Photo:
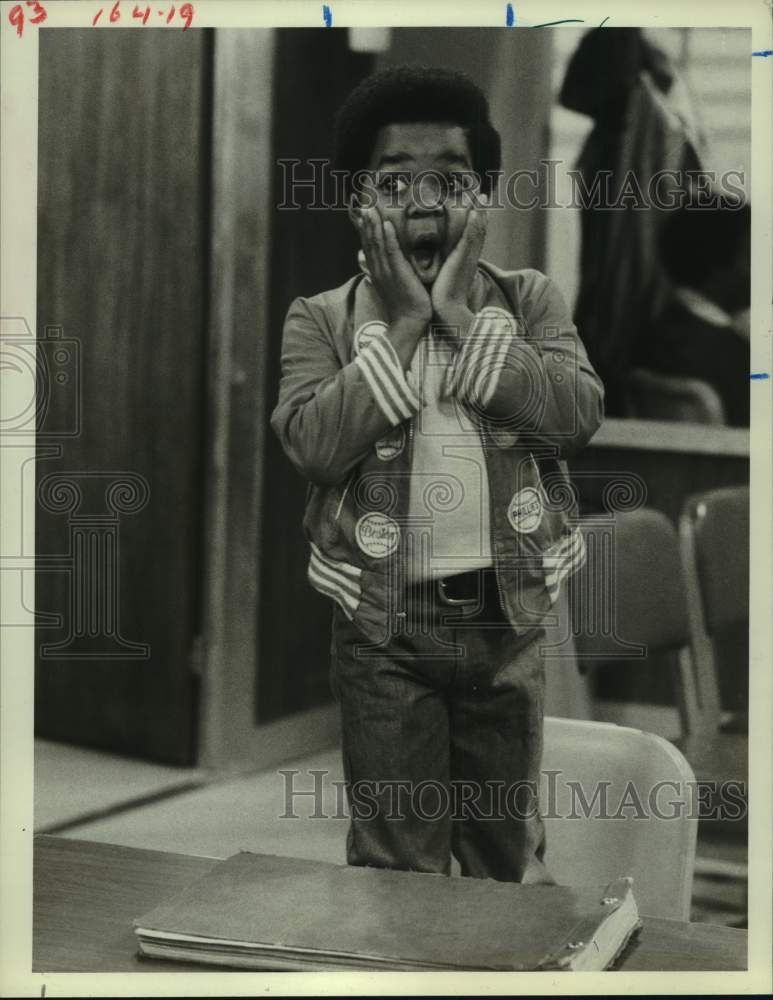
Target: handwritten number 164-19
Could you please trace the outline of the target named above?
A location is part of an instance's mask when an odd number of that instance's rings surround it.
[[[183,31],[189,27],[193,19],[194,11],[192,3],[186,2],[179,7],[179,15],[184,22]],[[134,4],[131,17],[140,21],[143,25],[147,24],[151,11],[150,4],[145,5],[143,10],[140,5]],[[114,23],[121,18],[121,0],[116,0],[109,13],[109,22]],[[166,20],[167,25],[171,22],[177,9],[172,5],[167,13]],[[105,9],[101,8],[92,20],[92,27],[98,23]],[[164,11],[159,10],[158,15],[163,17]]]

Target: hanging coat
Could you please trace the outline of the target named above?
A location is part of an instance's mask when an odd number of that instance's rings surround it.
[[[668,296],[668,284],[658,260],[658,233],[667,213],[658,207],[674,187],[687,188],[689,171],[700,170],[703,141],[685,88],[664,53],[649,44],[638,29],[597,30],[585,36],[569,66],[560,99],[563,105],[594,117],[596,125],[585,144],[577,165],[588,192],[604,170],[609,174],[600,191],[606,207],[583,206],[579,292],[574,317],[589,356],[606,386],[608,415],[625,414],[626,381],[633,347],[647,332]]]

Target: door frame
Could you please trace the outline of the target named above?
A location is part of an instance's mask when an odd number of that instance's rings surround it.
[[[206,371],[208,443],[205,463],[204,622],[198,657],[201,667],[199,762],[204,767],[239,770],[259,769],[334,744],[339,732],[337,705],[326,705],[260,725],[256,723],[257,671],[273,667],[259,662],[260,560],[267,403],[273,388],[266,384],[264,360],[268,341],[272,176],[272,96],[275,42],[274,28],[249,31],[214,30],[210,301]]]

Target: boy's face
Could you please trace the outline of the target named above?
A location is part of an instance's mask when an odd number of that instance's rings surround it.
[[[372,176],[372,185],[367,197],[373,198],[383,220],[392,220],[401,248],[424,285],[432,286],[442,265],[462,234],[472,202],[465,190],[476,196],[479,192],[479,183],[472,183],[472,163],[466,135],[462,128],[453,124],[429,122],[392,124],[381,128],[377,135],[369,165]]]

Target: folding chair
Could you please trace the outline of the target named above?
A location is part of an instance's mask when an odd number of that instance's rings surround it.
[[[722,735],[716,732],[716,709],[712,709],[711,690],[706,698],[696,679],[697,671],[706,672],[706,663],[696,664],[687,599],[687,585],[676,531],[664,514],[645,508],[604,518],[586,518],[583,527],[589,559],[572,581],[571,594],[577,656],[580,661],[619,660],[637,653],[662,652],[670,654],[677,706],[681,724],[681,736],[676,742],[694,769],[699,782],[746,781],[747,769],[742,758],[724,752]],[[744,866],[730,866],[699,858],[696,867],[702,874],[744,878]],[[722,799],[717,794],[700,801],[702,821],[706,822]],[[743,818],[732,823],[722,822],[723,828],[739,834],[747,829]]]
[[[603,884],[625,874],[633,877],[636,902],[642,914],[689,921],[698,819],[690,793],[694,775],[686,759],[672,744],[656,735],[612,724],[569,719],[545,718],[541,798],[547,841],[546,864],[558,883],[572,885]]]
[[[659,511],[643,508],[631,511],[585,518],[581,526],[586,544],[587,560],[571,581],[570,596],[577,657],[580,663],[631,660],[644,664],[650,653],[665,653],[672,664],[675,699],[680,718],[682,737],[687,742],[703,728],[690,647],[690,635],[684,580],[676,531],[667,517]]]
[[[749,556],[749,491],[746,485],[713,490],[688,498],[679,523],[691,633],[691,643],[696,671],[698,697],[701,708],[701,727],[686,750],[699,778],[705,780],[742,782],[745,788],[748,780],[748,735],[743,732],[723,731],[723,717],[717,652],[732,656],[731,669],[746,683],[748,679]],[[746,832],[746,823],[723,824],[723,832]]]
[[[637,367],[630,373],[628,385],[628,401],[629,416],[640,419],[696,422],[723,426],[727,422],[721,398],[711,385],[701,380],[690,377],[668,375]]]
[[[708,733],[718,732],[723,721],[719,679],[720,655],[735,654],[736,662],[732,664],[744,681],[748,678],[749,564],[749,490],[747,485],[714,490],[687,498],[679,526],[687,591],[687,598],[691,629],[691,638],[704,724]]]

